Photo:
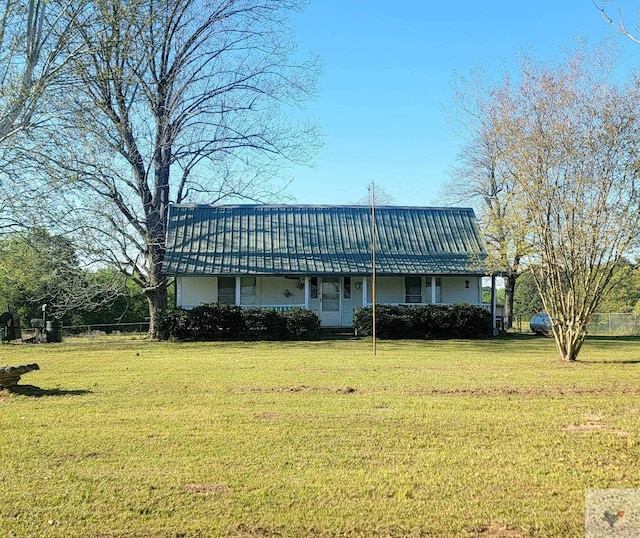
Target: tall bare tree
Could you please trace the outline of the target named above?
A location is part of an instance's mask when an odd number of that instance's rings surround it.
[[[541,65],[526,57],[520,64],[518,90],[512,92],[512,114],[504,121],[504,131],[508,137],[503,166],[513,174],[518,202],[526,218],[521,221],[530,247],[525,256],[546,310],[553,320],[552,328],[560,358],[571,361],[576,360],[586,336],[587,322],[598,306],[616,284],[621,260],[637,246],[640,233],[640,96],[640,77],[632,74],[627,82],[616,84],[610,76],[611,57],[610,50],[579,48],[558,65]]]
[[[521,272],[526,243],[520,223],[523,217],[515,196],[516,186],[513,175],[505,165],[509,136],[505,129],[512,110],[511,82],[507,74],[497,86],[489,86],[484,73],[480,70],[467,77],[456,77],[455,82],[452,107],[449,112],[455,131],[466,140],[450,173],[450,178],[443,187],[441,197],[445,203],[467,203],[473,206],[478,216],[486,243],[488,256],[486,260],[489,270],[503,274],[505,286],[504,322],[507,329],[512,326],[516,280]]]
[[[90,2],[76,26],[89,53],[74,60],[75,82],[67,97],[68,112],[50,134],[49,143],[30,148],[48,168],[48,189],[54,189],[58,208],[65,213],[59,220],[91,236],[96,252],[128,274],[144,289],[149,301],[153,333],[157,313],[167,306],[167,281],[160,269],[164,258],[168,211],[171,203],[201,202],[216,203],[224,199],[263,201],[278,194],[282,188],[272,182],[283,163],[306,163],[312,158],[318,143],[316,126],[293,119],[289,111],[300,107],[314,92],[319,68],[317,58],[299,59],[287,17],[289,10],[301,8],[300,0],[140,0],[132,2],[97,0]]]
[[[607,23],[611,24],[622,33],[637,43],[640,43],[640,24],[636,22],[631,30],[625,20],[625,16],[623,8],[620,4],[619,0],[592,0],[597,9],[599,10],[602,17]],[[612,8],[608,9],[606,4],[617,4],[617,10]],[[640,10],[636,8],[636,15],[640,17]],[[615,11],[615,15],[611,14]]]
[[[24,225],[24,216],[21,210],[25,198],[29,196],[32,186],[13,169],[16,155],[14,150],[24,143],[24,136],[33,136],[34,130],[46,123],[55,113],[53,96],[72,57],[83,52],[75,38],[75,17],[83,8],[82,0],[76,0],[72,5],[66,0],[1,0],[0,5],[0,182],[3,194],[0,198],[0,232]]]
[[[42,99],[47,88],[58,79],[61,71],[73,55],[79,54],[74,37],[75,17],[82,4],[77,2],[73,5],[65,1],[51,0],[4,0],[0,17],[0,147],[17,134],[42,121],[42,113],[51,110]]]

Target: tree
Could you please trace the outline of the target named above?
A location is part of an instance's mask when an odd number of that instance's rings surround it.
[[[633,251],[640,233],[640,139],[637,135],[640,128],[640,77],[634,74],[625,83],[614,83],[609,76],[612,57],[609,50],[590,50],[580,47],[560,65],[541,65],[526,57],[521,60],[519,86],[511,94],[511,114],[505,118],[504,131],[509,139],[503,162],[514,180],[519,208],[527,218],[520,221],[529,244],[526,259],[546,310],[554,321],[552,329],[560,357],[570,361],[576,360],[585,338],[588,319],[617,284],[621,260]]]
[[[148,318],[148,303],[143,293],[137,285],[120,273],[110,268],[104,268],[96,271],[86,272],[86,278],[89,287],[94,293],[86,304],[67,312],[64,322],[72,325],[115,324],[145,322]],[[112,289],[113,293],[104,293],[105,289]]]
[[[512,327],[514,308],[514,296],[517,280],[522,270],[522,264],[526,243],[522,228],[519,224],[522,218],[515,194],[517,190],[513,174],[505,166],[509,139],[505,127],[508,117],[513,113],[510,90],[512,85],[508,74],[497,87],[487,87],[483,71],[477,71],[469,77],[458,77],[454,88],[453,105],[449,113],[455,124],[463,128],[455,130],[466,140],[455,164],[450,171],[450,178],[443,187],[441,197],[447,203],[468,203],[475,207],[484,237],[488,256],[486,262],[490,271],[500,273],[504,278],[505,289],[504,318],[505,329]]]
[[[70,5],[54,1],[29,0],[25,2],[14,0],[4,0],[0,23],[0,108],[0,147],[13,136],[38,122],[36,115],[42,96],[49,85],[54,81],[69,58],[69,52],[76,53],[68,47],[72,36],[70,20],[76,17]]]
[[[376,206],[380,206],[393,205],[395,202],[395,198],[387,192],[385,188],[374,184],[373,182],[367,185],[367,193],[357,200],[351,203],[354,205],[363,206],[370,206],[372,202],[372,190],[374,199],[373,201]]]
[[[89,312],[111,304],[118,299],[126,295],[126,288],[121,275],[104,272],[95,273],[82,266],[73,243],[66,238],[52,234],[44,228],[34,228],[25,233],[14,232],[0,243],[0,300],[3,304],[14,308],[24,320],[42,317],[42,306],[46,304],[48,316],[59,320],[66,319],[79,312]]]
[[[157,314],[167,306],[167,280],[162,273],[169,204],[192,202],[218,203],[222,199],[264,201],[283,192],[272,183],[283,163],[307,163],[317,148],[317,129],[312,125],[287,118],[287,109],[300,106],[314,93],[319,65],[314,57],[297,62],[292,34],[286,22],[286,11],[300,7],[300,0],[143,0],[123,3],[118,0],[90,1],[75,25],[87,54],[73,58],[75,78],[66,97],[67,112],[53,127],[48,139],[29,148],[29,156],[38,156],[48,190],[53,193],[64,216],[55,220],[88,236],[92,252],[131,277],[144,290],[149,302],[152,334]]]
[[[599,305],[598,311],[606,313],[628,313],[633,312],[640,299],[640,274],[637,267],[633,263],[625,259],[621,259],[616,269],[613,277],[617,284],[606,297],[605,296]]]
[[[637,33],[639,28],[637,24],[635,26],[635,31],[629,29],[625,22],[624,14],[622,6],[618,5],[618,15],[616,19],[611,16],[609,11],[605,8],[605,4],[610,3],[617,3],[617,0],[600,0],[600,5],[598,6],[595,0],[593,0],[594,4],[600,12],[602,17],[607,23],[611,24],[622,33],[637,43],[640,43],[640,38]],[[636,14],[640,15],[640,11],[638,9]]]
[[[531,273],[524,270],[518,280],[518,285],[514,295],[514,315],[529,319],[536,314],[544,310],[540,294]]]
[[[23,225],[23,215],[16,214],[22,198],[29,193],[29,186],[24,186],[21,178],[10,172],[13,156],[11,150],[22,134],[32,136],[35,129],[43,124],[55,111],[50,95],[71,58],[82,52],[74,39],[74,23],[77,13],[83,9],[82,0],[76,0],[74,4],[61,0],[2,0],[0,17],[0,178],[4,194],[0,201],[0,229]]]

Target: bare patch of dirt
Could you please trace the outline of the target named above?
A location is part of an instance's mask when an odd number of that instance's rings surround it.
[[[612,433],[621,436],[629,436],[628,432],[623,431],[610,428],[605,424],[601,422],[602,418],[598,415],[588,414],[583,417],[585,421],[575,424],[571,424],[561,428],[564,431],[576,433],[592,433],[599,432]]]
[[[189,493],[204,495],[217,495],[224,494],[230,491],[230,489],[227,485],[223,484],[197,484],[187,484],[182,488],[184,492]]]
[[[510,527],[504,524],[496,522],[492,522],[473,531],[469,534],[469,538],[521,538],[526,536],[525,530]]]
[[[259,421],[266,422],[275,422],[280,420],[284,417],[282,413],[264,411],[266,412],[262,412],[254,414],[254,418]]]
[[[348,394],[355,393],[356,389],[348,386],[346,387],[326,387],[302,385],[298,385],[296,386],[257,387],[243,387],[234,389],[230,389],[229,393],[236,394],[274,393],[314,393],[337,394]]]
[[[62,466],[68,464],[77,464],[81,462],[98,458],[102,457],[106,454],[100,452],[88,451],[71,453],[62,454],[57,456],[52,459],[52,465],[57,466]]]
[[[411,394],[439,395],[448,396],[476,396],[480,397],[503,396],[521,396],[525,397],[532,396],[537,397],[541,396],[560,397],[565,395],[602,394],[627,394],[640,395],[640,388],[630,387],[587,387],[565,386],[543,386],[539,387],[489,387],[469,388],[447,387],[441,388],[419,387],[407,387],[401,391]]]
[[[240,523],[232,530],[232,535],[238,538],[272,537],[281,536],[284,534],[280,530],[267,528],[258,526],[252,526]]]

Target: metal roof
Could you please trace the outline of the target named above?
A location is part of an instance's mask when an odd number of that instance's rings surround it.
[[[189,205],[172,205],[169,214],[167,248],[162,272],[172,275],[268,275],[340,274],[363,275],[371,273],[371,209],[365,206],[238,205],[232,206]],[[463,208],[385,207],[375,208],[376,234],[376,270],[379,275],[444,274],[483,274],[485,270],[481,263],[485,256],[473,209]]]

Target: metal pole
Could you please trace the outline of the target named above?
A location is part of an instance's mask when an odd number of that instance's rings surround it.
[[[370,186],[371,196],[371,222],[372,244],[372,330],[373,352],[374,357],[377,353],[376,326],[376,236],[375,213],[375,185],[373,181]]]

